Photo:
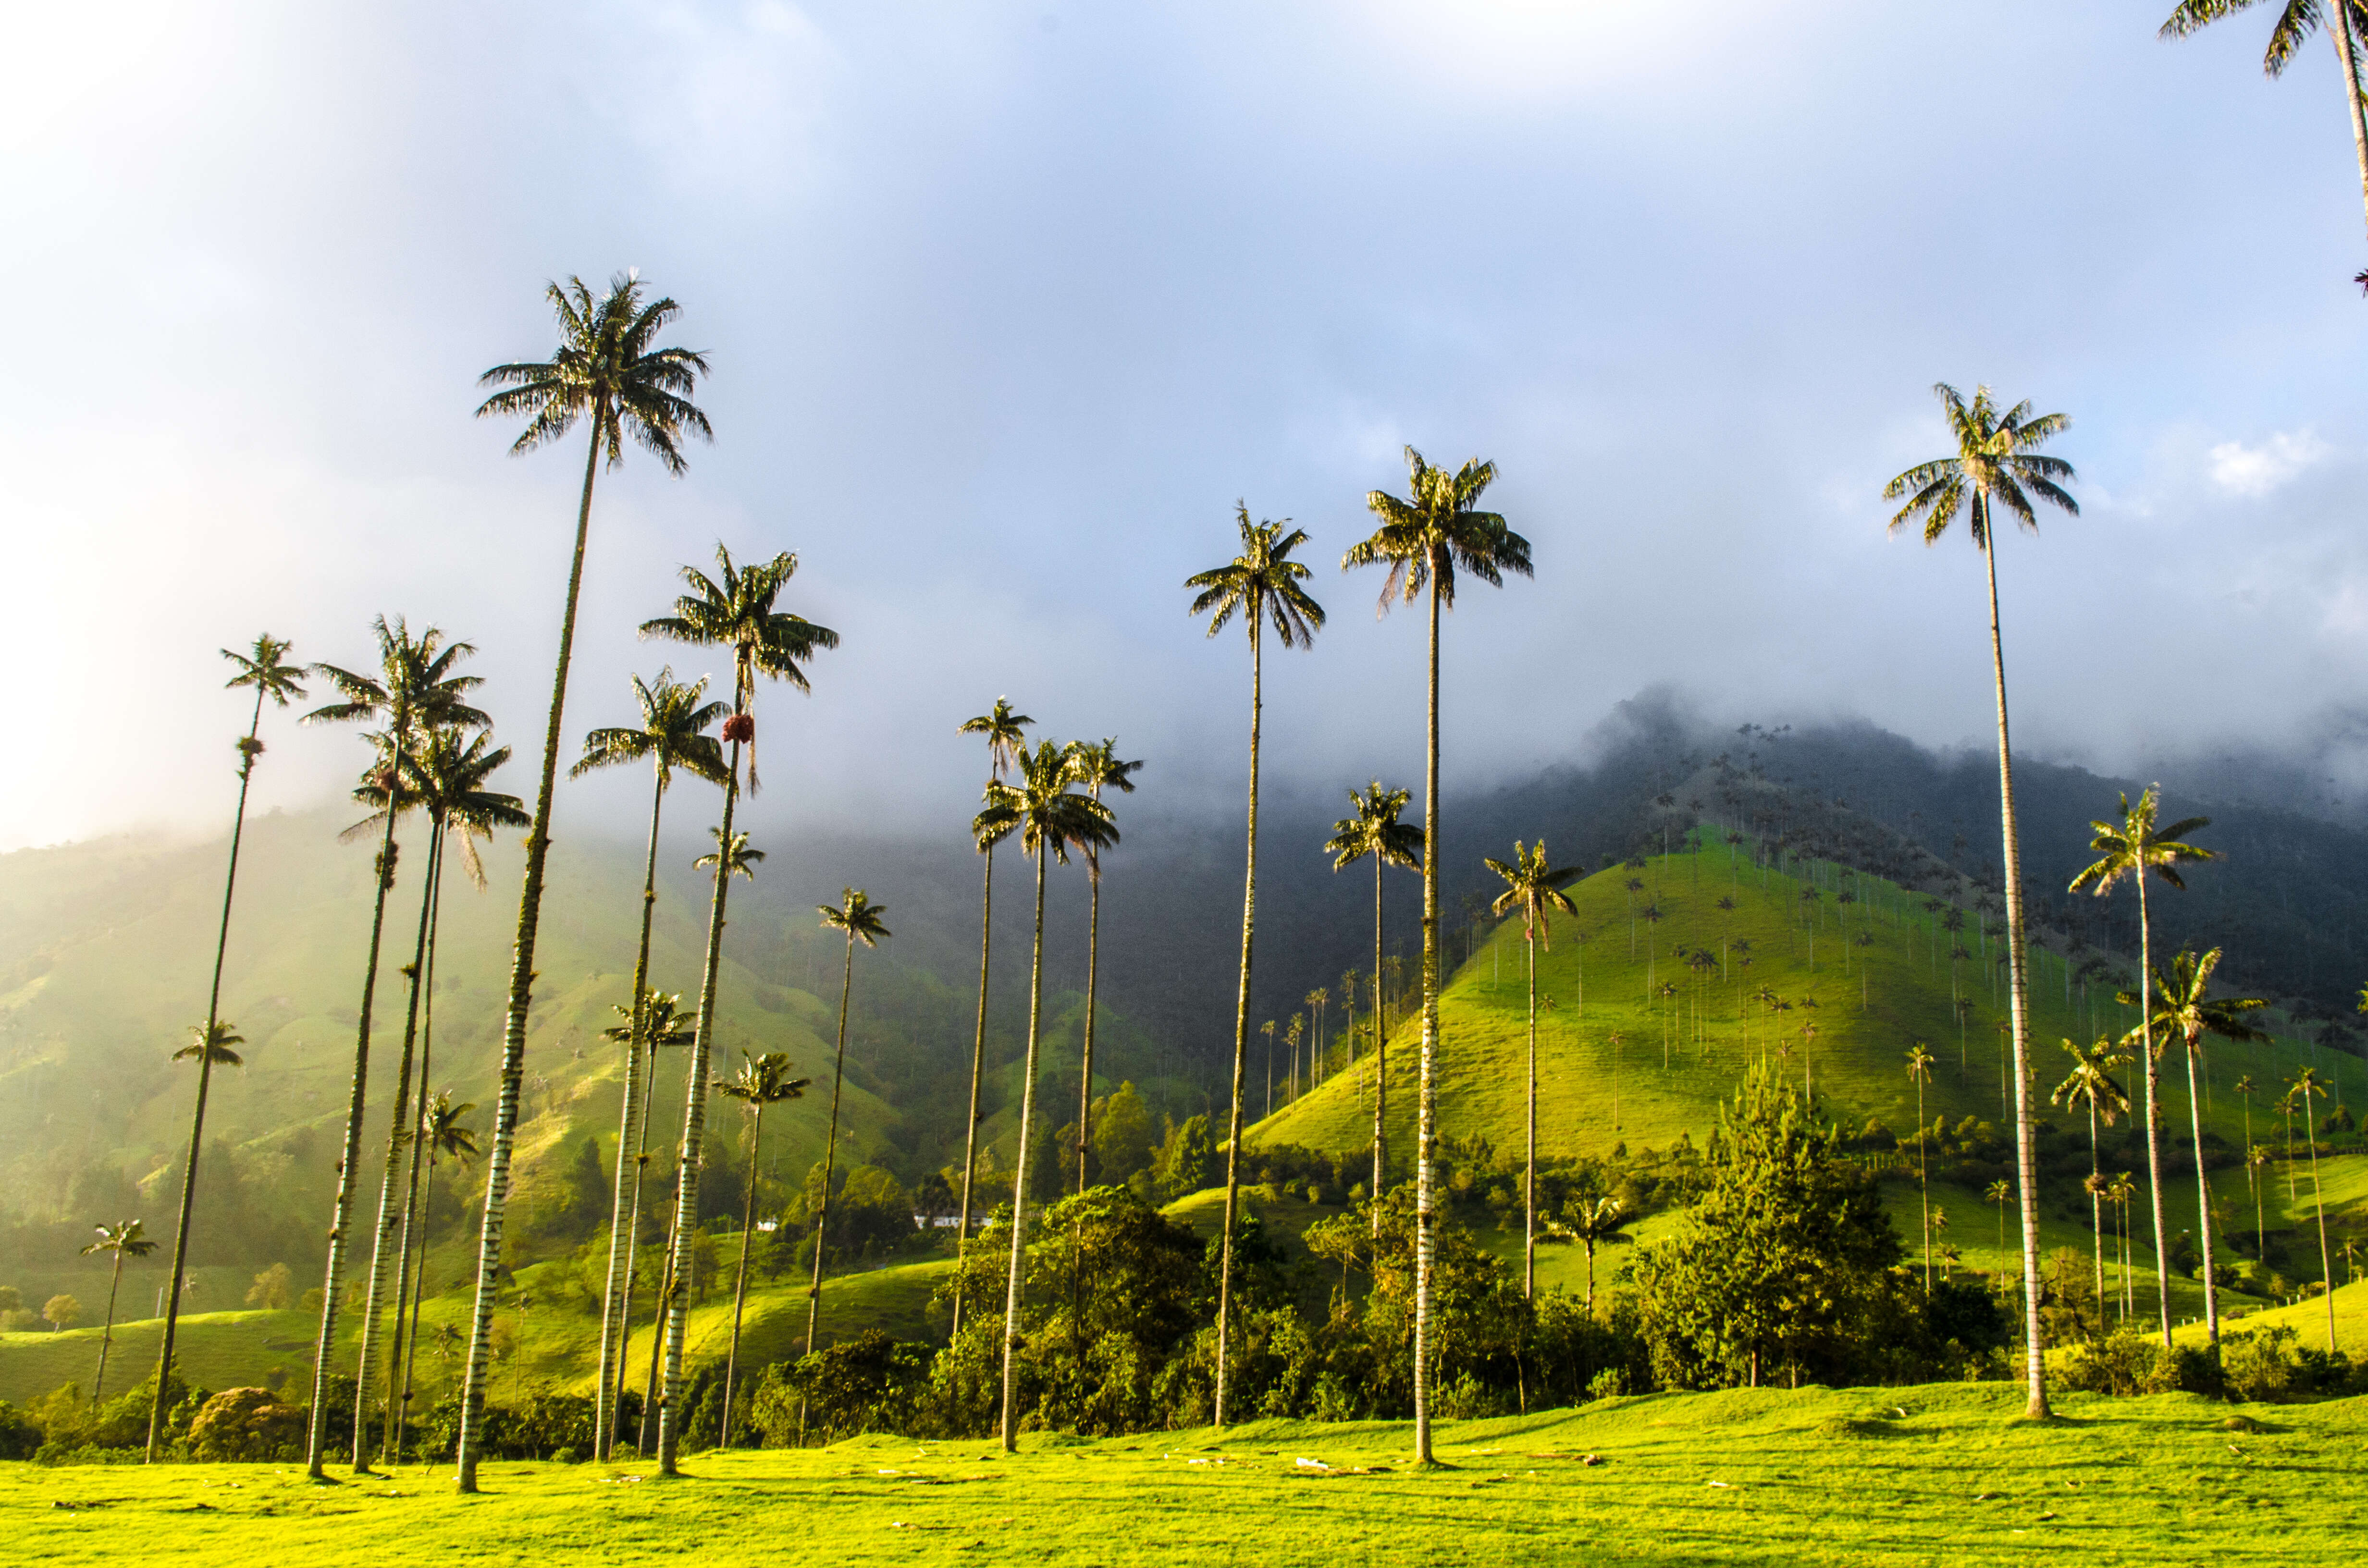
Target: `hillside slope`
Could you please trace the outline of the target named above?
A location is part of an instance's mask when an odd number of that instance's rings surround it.
[[[1539,953],[1539,1150],[1542,1157],[1566,1158],[1705,1137],[1749,1064],[1765,1059],[1815,1089],[1848,1131],[1876,1120],[1894,1132],[1912,1131],[1918,1113],[1906,1052],[1919,1040],[1937,1057],[1923,1115],[2011,1128],[2005,1095],[2008,1000],[2001,942],[1967,909],[1961,933],[1948,930],[1949,912],[1882,879],[1817,862],[1788,871],[1753,863],[1750,851],[1707,836],[1707,846],[1601,871],[1568,888],[1577,913],[1553,920],[1550,950]],[[1520,925],[1504,922],[1441,993],[1439,1096],[1440,1135],[1518,1153],[1523,1137],[1526,1006]],[[2268,1102],[2305,1062],[2357,1096],[2363,1085],[2359,1060],[2284,1037],[2262,1046],[2212,1043],[2204,1130],[2239,1148],[2246,1125],[2237,1078],[2253,1077],[2253,1136],[2267,1139],[2277,1126]],[[2069,1064],[2059,1041],[2121,1033],[2135,1020],[2101,985],[2084,985],[2058,952],[2032,949],[2032,1035],[2042,1116],[2066,1130],[2086,1124],[2044,1102]],[[1341,1153],[1371,1147],[1374,1075],[1360,1059],[1248,1130],[1247,1146],[1293,1144]],[[1388,1038],[1388,1117],[1394,1164],[1412,1152],[1420,1020],[1396,1019]],[[2175,1144],[2188,1126],[2184,1073],[2176,1052],[2165,1058],[2167,1138]],[[2135,1068],[2122,1074],[2135,1096]]]

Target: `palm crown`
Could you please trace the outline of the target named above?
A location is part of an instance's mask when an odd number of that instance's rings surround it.
[[[1518,910],[1543,946],[1550,947],[1550,915],[1555,910],[1575,915],[1575,907],[1561,887],[1580,875],[1583,868],[1550,868],[1543,845],[1543,840],[1527,849],[1518,841],[1510,863],[1491,858],[1484,863],[1508,884],[1489,907],[1499,918]]]
[[[958,728],[959,733],[985,735],[990,754],[991,777],[1000,779],[1018,761],[1026,745],[1024,730],[1035,722],[1031,717],[1016,712],[1007,697],[998,697],[989,711],[963,722]]]
[[[1214,637],[1239,612],[1254,641],[1263,621],[1270,623],[1283,646],[1308,647],[1325,620],[1324,611],[1301,585],[1312,574],[1307,566],[1290,558],[1308,540],[1304,529],[1289,528],[1289,521],[1252,521],[1244,503],[1236,503],[1242,550],[1230,563],[1188,577],[1185,586],[1200,590],[1188,609],[1191,615],[1210,614],[1208,635]]]
[[[1333,857],[1336,872],[1368,855],[1376,856],[1383,864],[1417,869],[1421,864],[1423,840],[1421,828],[1400,821],[1400,814],[1410,801],[1410,792],[1404,789],[1388,789],[1375,779],[1363,790],[1349,790],[1354,815],[1335,821],[1333,836],[1323,848]]]
[[[457,1158],[466,1162],[480,1153],[473,1131],[462,1124],[461,1119],[476,1108],[473,1103],[454,1103],[450,1090],[438,1092],[422,1111],[420,1135],[432,1157]]]
[[[725,781],[726,765],[719,740],[704,732],[730,711],[726,703],[701,701],[707,683],[706,676],[687,684],[674,680],[670,666],[662,669],[653,683],[633,675],[631,682],[643,718],[639,728],[611,727],[593,730],[585,736],[583,756],[570,769],[569,778],[578,778],[602,768],[647,761],[653,762],[660,789],[667,787],[676,768],[721,786]]]
[[[2326,24],[2328,8],[2324,0],[2283,0],[2264,55],[2263,71],[2271,77],[2280,76],[2292,62],[2311,33]],[[2258,0],[2181,0],[2157,32],[2166,40],[2188,37],[2207,26],[2251,7]],[[2368,8],[2352,0],[2349,6],[2352,31],[2356,36],[2368,28]]]
[[[1379,603],[1384,613],[1395,598],[1411,602],[1435,581],[1440,604],[1452,608],[1459,569],[1499,587],[1505,572],[1532,575],[1530,541],[1511,529],[1500,514],[1477,509],[1476,502],[1498,475],[1495,463],[1473,458],[1453,472],[1431,465],[1410,445],[1405,452],[1409,471],[1408,495],[1403,499],[1377,490],[1368,494],[1367,506],[1382,519],[1382,527],[1343,555],[1344,570],[1382,563],[1388,568]]]
[[[620,464],[626,437],[656,456],[672,474],[685,471],[679,438],[687,433],[712,440],[709,420],[687,397],[708,367],[701,354],[683,348],[652,347],[655,335],[680,312],[670,297],[645,301],[639,277],[630,272],[612,280],[609,293],[597,299],[579,277],[546,287],[560,329],[561,342],[548,361],[499,364],[480,376],[479,386],[500,388],[477,409],[478,417],[529,416],[511,451],[522,454],[560,438],[581,418],[592,421],[596,451],[604,451],[611,467]]]
[[[2131,1061],[2131,1057],[2116,1052],[2111,1040],[2101,1040],[2088,1048],[2065,1039],[2062,1046],[2075,1065],[2051,1093],[2051,1103],[2067,1106],[2084,1106],[2100,1116],[2108,1126],[2113,1125],[2119,1114],[2130,1108],[2128,1092],[2112,1076],[2112,1069]]]
[[[1065,866],[1071,847],[1093,854],[1121,842],[1111,812],[1100,801],[1072,788],[1081,781],[1076,744],[1061,746],[1048,740],[1019,755],[1014,783],[995,782],[988,787],[988,805],[976,819],[980,831],[1020,832],[1023,850],[1032,856],[1048,852]]]
[[[390,805],[398,812],[420,807],[443,827],[460,830],[463,867],[472,884],[482,891],[486,882],[474,841],[501,827],[527,827],[531,820],[518,797],[484,789],[484,781],[512,757],[509,746],[493,747],[490,735],[447,725],[427,733],[392,767],[372,771],[353,790],[354,798],[375,808],[370,815],[346,830],[344,836],[354,835],[381,822]]]
[[[745,716],[758,676],[786,680],[802,692],[811,689],[801,665],[819,650],[835,649],[840,641],[837,632],[775,608],[780,593],[798,567],[795,555],[783,551],[769,562],[735,565],[727,549],[719,543],[716,552],[718,578],[686,564],[679,574],[692,591],[677,597],[675,615],[648,620],[639,629],[643,637],[659,636],[694,645],[727,647],[731,652],[734,670],[734,712]],[[753,727],[748,730],[750,793],[758,790]]]
[[[752,1056],[744,1051],[742,1066],[732,1078],[715,1080],[715,1090],[755,1108],[801,1097],[812,1080],[791,1077],[792,1061],[786,1053],[767,1052]]]
[[[2101,858],[2078,873],[2069,885],[2069,892],[2091,891],[2103,897],[2118,881],[2136,882],[2149,868],[2173,887],[2185,888],[2177,868],[2179,864],[2216,858],[2215,853],[2180,841],[2186,834],[2209,825],[2209,817],[2194,817],[2158,828],[2158,787],[2148,787],[2134,806],[2124,793],[2120,798],[2119,822],[2093,820],[2091,846]]]
[[[1962,510],[1966,512],[1974,544],[1984,551],[1989,550],[1993,506],[2003,506],[2027,528],[2037,529],[2033,497],[2078,516],[2078,505],[2061,486],[2076,478],[2072,466],[2059,459],[2038,454],[2035,449],[2070,426],[2068,416],[2058,413],[2033,417],[2027,400],[2001,412],[1987,387],[1979,387],[1971,404],[1948,383],[1934,387],[1944,406],[1958,447],[1954,455],[1921,463],[1893,479],[1882,492],[1885,500],[1905,500],[1888,526],[1895,532],[1920,516],[1925,543],[1936,543]]]
[[[390,625],[382,615],[372,621],[379,646],[379,672],[374,676],[324,664],[313,665],[311,672],[336,689],[340,699],[304,714],[303,723],[376,722],[386,726],[381,739],[394,750],[409,750],[418,736],[448,725],[489,729],[491,718],[465,699],[482,683],[482,677],[455,674],[456,665],[477,651],[469,642],[446,642],[439,630],[431,626],[414,638],[401,616]]]
[[[694,1031],[680,1021],[680,994],[663,994],[653,989],[643,992],[642,1009],[642,1039],[652,1047],[689,1045],[694,1040]],[[624,1043],[633,1038],[634,1007],[624,1004],[614,1004],[611,1010],[627,1021],[602,1030],[603,1038]]]
[[[755,867],[766,858],[766,852],[749,848],[749,835],[744,831],[733,832],[727,847],[722,827],[712,827],[708,831],[719,848],[697,858],[695,868],[709,869],[725,863],[727,876],[735,875],[753,880]]]
[[[202,1059],[205,1063],[230,1066],[243,1065],[243,1059],[234,1047],[246,1043],[242,1037],[234,1032],[234,1026],[225,1020],[217,1022],[210,1029],[204,1025],[190,1025],[191,1042],[174,1053],[173,1061]]]
[[[2167,971],[2157,967],[2153,977],[2151,1025],[2166,1036],[2175,1034],[2183,1039],[2190,1051],[2199,1051],[2203,1039],[2208,1035],[2241,1042],[2264,1041],[2271,1037],[2244,1022],[2243,1015],[2268,1006],[2265,999],[2239,997],[2211,998],[2207,994],[2213,974],[2222,958],[2222,949],[2215,948],[2199,956],[2190,949],[2175,954]],[[2122,1006],[2136,1007],[2140,1001],[2135,992],[2126,991],[2115,994]],[[2135,1028],[2123,1040],[2125,1045],[2140,1037]]]
[[[140,1219],[131,1219],[111,1226],[101,1224],[96,1227],[98,1239],[80,1249],[83,1256],[105,1252],[123,1256],[145,1256],[156,1250],[157,1243],[144,1237],[143,1223]]]
[[[495,828],[525,828],[532,823],[519,797],[483,788],[487,778],[511,758],[508,746],[492,747],[489,734],[469,734],[449,728],[438,732],[410,767],[423,807],[449,831],[459,832],[464,867],[472,883],[482,891],[486,883],[474,840],[490,837]]]
[[[850,941],[860,939],[866,947],[876,947],[878,939],[894,936],[883,925],[884,905],[873,903],[863,890],[845,888],[839,906],[816,906],[825,926],[846,934]]]
[[[225,689],[253,688],[257,692],[258,699],[268,698],[283,710],[292,699],[306,696],[300,678],[306,673],[303,665],[283,663],[292,644],[264,632],[256,639],[250,653],[245,655],[229,649],[221,650],[222,655],[233,664],[237,672],[225,684]]]

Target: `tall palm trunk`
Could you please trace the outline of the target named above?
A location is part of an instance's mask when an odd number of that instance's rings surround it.
[[[1077,1190],[1080,1196],[1087,1190],[1090,1128],[1092,1069],[1098,973],[1099,869],[1098,857],[1089,859],[1089,917],[1087,989],[1081,1058],[1081,1103],[1077,1148]],[[1082,1205],[1073,1229],[1072,1260],[1071,1325],[1073,1353],[1083,1365],[1082,1277],[1084,1256]]]
[[[328,1383],[335,1351],[339,1300],[344,1285],[347,1241],[359,1171],[369,1065],[369,1040],[386,902],[394,877],[396,812],[390,790],[389,810],[375,869],[377,883],[345,1135],[343,1140],[332,1227],[329,1234],[321,1320],[316,1346],[308,1444],[308,1478],[325,1480],[324,1456],[329,1414]],[[399,767],[401,722],[393,726]]]
[[[426,1288],[425,1274],[427,1248],[425,1220],[432,1209],[433,1178],[436,1161],[432,1155],[427,1159],[422,1177],[421,1199],[422,1231],[418,1247],[418,1272],[416,1278],[410,1307],[409,1338],[404,1349],[403,1391],[392,1451],[402,1453],[410,1406],[414,1398],[416,1351],[419,1340],[419,1323]]]
[[[1928,1153],[1930,1129],[1924,1118],[1924,1082],[1919,1076],[1917,1086],[1918,1115],[1919,1219],[1925,1289],[1929,1299],[1931,1292],[1931,1233],[1930,1215]]]
[[[265,691],[258,686],[255,708],[242,757],[239,790],[204,1035],[208,1048],[198,1054],[198,1082],[189,1145],[185,1166],[157,1372],[158,1394],[153,1404],[144,1458],[154,1462],[166,1407],[180,1296],[185,1277],[187,1246],[211,1063],[211,1047],[218,1023],[221,985],[244,821],[244,811],[256,755],[256,744]]]
[[[1434,563],[1430,577],[1427,687],[1425,857],[1422,920],[1422,1030],[1417,1115],[1416,1308],[1413,1369],[1417,1463],[1433,1464],[1429,1392],[1432,1350],[1433,1277],[1437,1240],[1433,1160],[1436,1134],[1436,1083],[1439,1026],[1438,995],[1438,871],[1440,797],[1439,789],[1439,664],[1440,614],[1439,573]]]
[[[2198,1237],[2202,1256],[2207,1343],[2216,1348],[2219,1341],[2216,1289],[2214,1274],[2214,1254],[2210,1208],[2211,1193],[2203,1143],[2198,1085],[2196,1040],[2187,1042],[2187,1072],[2191,1108],[2191,1123],[2199,1193]]]
[[[666,1233],[661,1251],[659,1297],[654,1314],[652,1348],[645,1372],[643,1400],[637,1426],[636,1448],[644,1455],[651,1453],[656,1441],[661,1415],[659,1394],[668,1304],[673,1300],[679,1284],[673,1272],[676,1253],[677,1206],[682,1169],[678,1160],[675,1172],[676,1193],[670,1197]]]
[[[2350,23],[2350,3],[2335,6],[2328,29],[2338,51],[2347,88],[2348,106],[2355,142],[2355,153],[2362,178],[2364,202],[2368,202],[2368,110],[2363,110],[2356,44]]]
[[[1042,960],[1047,846],[1040,835],[1035,854],[1035,902],[1028,1034],[1024,1064],[1005,1318],[1003,1326],[1001,1438],[1005,1452],[1016,1452],[1018,1415],[1016,1405],[1016,1359],[1019,1341],[1018,1325],[1021,1306],[1029,1151],[1038,1063],[1042,992]]]
[[[1537,1114],[1536,1020],[1537,1011],[1535,916],[1533,913],[1527,938],[1527,981],[1528,999],[1526,1085],[1526,1147],[1524,1186],[1525,1231],[1524,1244],[1524,1300],[1534,1301],[1535,1198]]]
[[[629,1179],[627,1153],[646,1089],[640,1069],[643,1039],[646,1027],[645,994],[655,892],[655,876],[666,780],[662,767],[656,770],[647,845],[642,915],[633,980],[613,1199],[609,1267],[602,1297],[602,1323],[596,1389],[595,1458],[606,1460],[613,1446],[615,1416],[613,1395],[623,1317],[623,1277],[629,1262],[637,1218],[640,1167],[636,1160]]]
[[[987,1014],[992,927],[992,882],[994,846],[991,842],[984,852],[982,938],[977,1018],[970,1080],[961,1213],[958,1220],[957,1264],[949,1339],[960,1337],[963,1307],[963,1267],[973,1209],[973,1195]]]
[[[2169,1302],[2165,1209],[2160,1166],[2158,1119],[2157,1113],[2157,1068],[2151,1039],[2153,976],[2150,956],[2150,923],[2146,887],[2146,866],[2141,861],[2136,871],[2141,941],[2139,983],[2143,1116],[2145,1119],[2153,1244],[2156,1255],[2158,1292],[2158,1327],[2165,1347],[2171,1345],[2172,1320]]]
[[[2101,1261],[2101,1185],[2095,1102],[2092,1091],[2089,1096],[2088,1114],[2091,1145],[2091,1180],[2089,1184],[2092,1210],[2092,1249],[2094,1256],[2095,1284],[2100,1313],[2099,1334],[2103,1334],[2104,1288]]]
[[[439,835],[427,873],[430,881],[427,942],[423,980],[421,1045],[418,1072],[420,1114],[415,1115],[410,1125],[410,1163],[401,1215],[393,1328],[388,1353],[388,1396],[385,1412],[385,1449],[399,1461],[412,1390],[409,1370],[415,1354],[419,1290],[424,1287],[425,1218],[419,1207],[425,1140],[422,1129],[432,1070],[434,979],[445,846]],[[418,1267],[414,1268],[414,1225],[419,1227]],[[404,1323],[408,1300],[409,1324]]]
[[[828,1209],[835,1171],[836,1136],[839,1119],[845,1049],[851,985],[852,956],[856,934],[849,930],[844,963],[841,1006],[839,1010],[831,1108],[826,1137],[823,1184],[815,1218],[814,1254],[809,1293],[809,1314],[803,1351],[808,1356],[814,1352],[818,1324]]]
[[[534,959],[564,710],[588,530],[588,517],[607,410],[594,409],[535,807],[529,835],[499,1074],[495,1118],[487,1157],[488,1168],[471,1335],[458,1440],[457,1490],[474,1494],[490,1370],[492,1324],[496,1297],[533,981]]]
[[[661,1474],[676,1475],[682,1424],[683,1363],[687,1342],[688,1293],[681,1278],[681,1256],[698,1224],[698,1196],[716,990],[732,866],[733,823],[737,798],[737,766],[742,742],[733,741],[717,847],[715,879],[686,1094],[685,1129],[678,1153],[674,1216],[662,1287],[665,1370],[657,1434]],[[746,713],[746,692],[736,692],[734,716]]]
[[[2317,1138],[2308,1095],[2305,1098],[2305,1131],[2310,1152],[2317,1234],[2322,1258],[2323,1294],[2326,1300],[2328,1322],[2328,1350],[2331,1356],[2338,1348],[2335,1304],[2336,1283],[2333,1278],[2327,1233],[2323,1186],[2319,1174]]]
[[[1087,1162],[1090,1144],[1094,1040],[1098,983],[1099,868],[1097,862],[1088,862],[1089,903],[1087,985],[1081,1055],[1079,1133],[1076,1149],[1078,1190],[1081,1195],[1088,1184]]]
[[[1998,614],[1995,558],[1997,541],[1987,497],[1976,496],[1983,533],[1998,727],[2011,1024],[2012,1105],[2016,1129],[2017,1165],[2023,1247],[2022,1271],[2028,1418],[2044,1419],[2049,1415],[2040,1311],[2040,1229],[2037,1188],[2039,1176],[2032,1115],[2029,1062],[2030,1020],[2029,981],[2018,831],[2013,791],[2008,704]]]
[[[1257,864],[1259,747],[1262,713],[1262,646],[1256,604],[1248,621],[1253,655],[1253,695],[1250,748],[1245,892],[1227,1150],[1226,1192],[1220,1252],[1220,1290],[1217,1323],[1218,1339],[1213,1393],[1213,1422],[1220,1429],[1225,1425],[1230,1340],[1231,1278],[1239,1202],[1239,1176],[1248,1017],[1252,971]]]
[[[1375,1082],[1372,1233],[1377,1239],[1381,1229],[1381,1207],[1385,1186],[1386,1138],[1386,1065],[1385,1026],[1382,965],[1383,953],[1383,860],[1377,849],[1374,855],[1374,911],[1373,941],[1374,966],[1371,989]]]
[[[746,1178],[741,1247],[735,1281],[733,1329],[727,1360],[718,1442],[720,1447],[730,1448],[734,1398],[736,1386],[736,1362],[740,1340],[756,1203],[763,1103],[752,1102],[750,1142]]]
[[[612,1452],[621,1418],[621,1397],[624,1391],[630,1343],[632,1306],[637,1264],[639,1217],[648,1160],[648,1132],[655,1094],[656,1045],[653,1041],[645,1046],[642,1098],[634,1143],[634,1170],[627,1217],[627,1238],[621,1283],[618,1297],[618,1342],[611,1371],[612,1384],[609,1397],[611,1409],[609,1438]],[[657,1352],[654,1342],[651,1357],[652,1367],[655,1367]],[[637,1424],[636,1447],[641,1446],[641,1430]]]
[[[114,1248],[109,1294],[101,1347],[91,1402],[94,1411],[101,1402],[107,1368],[112,1339],[112,1325],[115,1318],[123,1259],[123,1249],[120,1244]]]
[[[442,823],[432,822],[429,832],[427,869],[422,874],[422,896],[413,959],[407,970],[406,1014],[374,1236],[370,1279],[358,1348],[354,1415],[353,1465],[356,1474],[369,1474],[373,1425],[369,1416],[372,1349],[400,1219],[396,1202],[411,1118],[409,1097],[417,1030],[426,949],[435,889],[434,869],[442,845]]]

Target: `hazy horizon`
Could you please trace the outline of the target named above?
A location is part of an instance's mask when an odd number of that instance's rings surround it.
[[[2262,81],[2263,16],[2162,44],[2151,10],[2012,5],[1975,16],[1837,1],[1700,10],[1679,29],[1641,3],[1094,11],[1047,4],[927,14],[851,6],[421,6],[370,17],[279,4],[41,14],[21,37],[44,69],[0,108],[27,312],[4,435],[13,556],[0,639],[30,682],[21,721],[61,760],[0,780],[0,849],[154,826],[209,834],[227,815],[240,704],[213,650],[273,630],[308,660],[366,660],[370,616],[401,614],[476,642],[501,737],[529,755],[540,739],[581,449],[508,460],[509,427],[472,421],[478,371],[551,348],[545,279],[638,268],[685,312],[670,340],[710,352],[716,439],[673,482],[640,454],[600,480],[567,734],[627,717],[626,673],[717,668],[700,653],[632,640],[720,537],[742,555],[797,551],[791,605],[846,636],[812,671],[815,695],[761,698],[770,813],[836,825],[920,824],[971,808],[979,759],[954,724],[1006,692],[1057,737],[1113,735],[1147,767],[1134,812],[1216,813],[1238,797],[1247,691],[1239,636],[1204,640],[1179,582],[1232,553],[1234,503],[1304,526],[1330,625],[1313,653],[1268,659],[1266,764],[1278,787],[1312,790],[1419,764],[1420,618],[1372,619],[1378,574],[1338,575],[1370,488],[1403,489],[1402,445],[1500,463],[1494,502],[1535,544],[1538,579],[1470,590],[1447,630],[1446,769],[1466,790],[1573,757],[1614,703],[1665,683],[1723,724],[1858,716],[1932,747],[1987,745],[1991,722],[1978,558],[1959,531],[1932,552],[1884,535],[1884,481],[1943,445],[1931,382],[1984,382],[2067,414],[2083,514],[2005,540],[1999,566],[2019,742],[2033,755],[2114,769],[2234,752],[2356,792],[2368,558],[2349,518],[2368,439],[2349,393],[2362,342],[2358,192],[2330,50]],[[352,774],[359,743],[268,718],[256,808],[328,801]],[[562,821],[628,827],[644,786],[620,777],[568,790]]]

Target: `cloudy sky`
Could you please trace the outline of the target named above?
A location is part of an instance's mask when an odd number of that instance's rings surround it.
[[[1907,6],[1882,2],[1246,5],[127,5],[17,17],[0,118],[15,346],[0,393],[0,646],[14,675],[12,766],[0,770],[0,847],[151,824],[219,825],[240,708],[213,650],[269,628],[313,659],[362,660],[370,615],[401,613],[474,641],[504,733],[531,750],[553,644],[579,459],[505,456],[512,430],[471,418],[479,370],[551,347],[545,279],[633,267],[683,304],[676,341],[710,352],[714,442],[675,481],[637,457],[599,491],[569,729],[623,718],[627,673],[712,662],[633,642],[685,560],[795,550],[794,607],[844,633],[806,698],[767,697],[768,785],[802,812],[916,823],[967,812],[980,766],[953,723],[1007,692],[1060,735],[1116,733],[1175,810],[1232,799],[1247,697],[1244,649],[1188,621],[1179,579],[1232,554],[1234,503],[1305,526],[1332,622],[1315,653],[1269,662],[1273,766],[1311,788],[1417,767],[1420,621],[1372,613],[1378,581],[1333,570],[1410,441],[1436,459],[1494,458],[1499,506],[1535,546],[1537,580],[1470,594],[1448,628],[1450,776],[1470,783],[1573,753],[1612,702],[1661,682],[1729,720],[1860,713],[1932,744],[1980,743],[1990,721],[1977,555],[1884,539],[1881,484],[1942,444],[1930,383],[1984,381],[2070,415],[2083,511],[2001,555],[2011,677],[2030,746],[2105,764],[2194,746],[2294,746],[2342,723],[2368,663],[2368,544],[2362,542],[2362,210],[2332,50],[2320,40],[2276,84],[2259,71],[2268,17],[2246,15],[2178,45],[2154,36],[2168,0]],[[258,790],[266,804],[322,799],[359,760],[350,736],[280,728]],[[625,780],[574,790],[568,810],[623,819],[641,795]]]

